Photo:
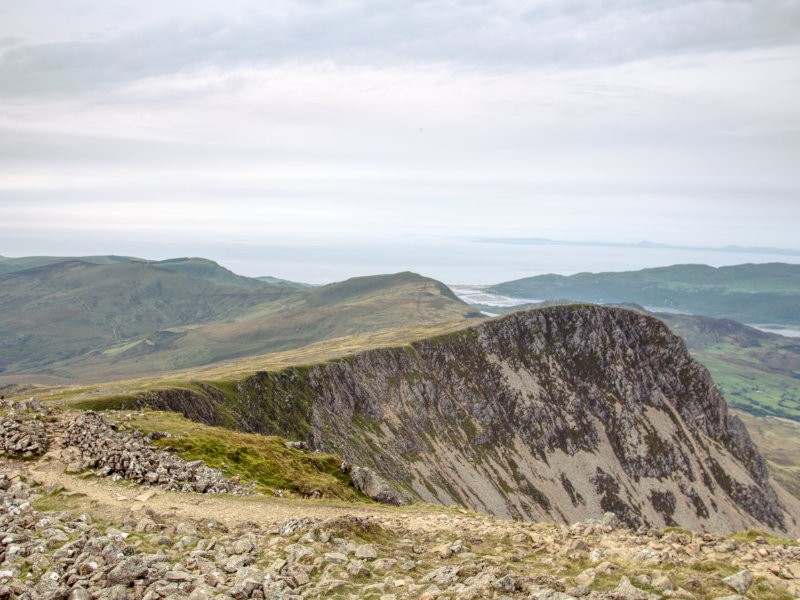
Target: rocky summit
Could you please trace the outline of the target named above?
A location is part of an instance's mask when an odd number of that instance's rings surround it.
[[[705,368],[690,357],[682,340],[654,318],[625,309],[584,305],[547,307],[492,320],[464,330],[401,347],[369,351],[317,366],[258,374],[237,382],[235,396],[168,389],[144,395],[139,404],[179,411],[192,418],[216,425],[224,418],[247,431],[297,436],[316,449],[335,452],[350,462],[370,468],[390,482],[408,499],[447,505],[458,505],[502,517],[570,523],[612,512],[630,528],[678,526],[721,534],[754,527],[784,534],[797,531],[797,501],[770,482],[765,463],[740,420],[731,414]]]

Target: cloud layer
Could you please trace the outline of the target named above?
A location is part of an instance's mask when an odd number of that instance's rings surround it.
[[[108,251],[108,235],[127,244],[169,236],[193,255],[192,244],[211,235],[250,243],[267,238],[289,244],[391,241],[513,236],[634,241],[644,239],[677,244],[795,246],[800,216],[800,109],[800,4],[795,1],[507,1],[453,0],[437,2],[274,1],[266,9],[249,2],[219,2],[87,1],[78,9],[50,0],[0,5],[0,235],[17,246],[0,247],[0,255],[48,242],[57,233],[62,239],[97,240],[96,251]]]

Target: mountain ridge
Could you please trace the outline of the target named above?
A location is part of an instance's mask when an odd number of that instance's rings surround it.
[[[178,410],[190,418],[261,433],[283,432],[376,470],[414,498],[441,504],[455,503],[501,516],[539,520],[574,521],[612,509],[628,525],[678,526],[715,531],[759,526],[778,531],[796,528],[795,515],[785,512],[793,500],[770,484],[764,462],[739,419],[731,415],[705,369],[690,358],[682,341],[654,318],[624,309],[571,305],[519,313],[405,347],[374,350],[324,364],[255,375],[237,382],[225,392],[210,385],[203,393],[164,390],[147,393],[140,401],[152,408]]]
[[[241,277],[207,259],[189,258],[150,261],[121,257],[89,257],[85,260],[71,258],[33,257],[5,261],[6,272],[0,274],[0,374],[8,383],[18,383],[37,375],[58,382],[109,380],[191,368],[237,358],[287,350],[349,335],[357,336],[396,328],[453,323],[477,316],[442,283],[410,272],[352,279],[325,286],[299,286]]]

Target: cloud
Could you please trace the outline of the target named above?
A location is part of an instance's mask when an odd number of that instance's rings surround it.
[[[800,5],[795,1],[505,1],[272,0],[253,10],[250,0],[221,3],[210,0],[84,1],[82,14],[55,0],[0,5],[0,239],[46,243],[50,235],[83,244],[107,231],[104,244],[132,244],[160,240],[279,240],[289,248],[345,240],[357,244],[423,238],[529,236],[705,244],[793,245],[798,217],[800,122],[796,99],[800,90]]]
[[[546,66],[576,68],[625,63],[633,60],[701,53],[769,48],[800,43],[800,4],[791,0],[743,0],[723,3],[717,0],[566,2],[552,0],[533,2],[487,0],[438,2],[378,0],[369,2],[277,2],[264,14],[217,15],[201,10],[198,20],[186,18],[143,24],[134,29],[101,34],[92,32],[59,41],[16,43],[0,54],[0,93],[8,94],[76,91],[115,86],[149,77],[157,77],[209,66],[228,68],[244,64],[333,61],[337,63],[369,65],[443,63],[489,69],[515,69]]]

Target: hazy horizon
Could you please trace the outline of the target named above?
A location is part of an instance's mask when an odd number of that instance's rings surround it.
[[[710,265],[716,267],[752,263],[778,262],[800,264],[800,255],[759,252],[727,251],[721,248],[698,249],[674,247],[624,247],[554,240],[550,243],[523,245],[450,239],[437,243],[416,243],[375,245],[341,244],[334,249],[321,246],[256,246],[211,245],[194,252],[181,254],[177,246],[159,248],[157,252],[144,253],[128,252],[103,252],[89,251],[76,254],[57,252],[53,256],[84,256],[112,254],[152,260],[185,257],[198,257],[213,260],[237,274],[253,277],[270,276],[311,284],[325,284],[353,277],[411,271],[454,285],[489,285],[535,275],[550,274],[570,275],[580,272],[622,271],[689,263]],[[48,254],[30,252],[28,256]],[[1,251],[0,256],[10,256]]]

